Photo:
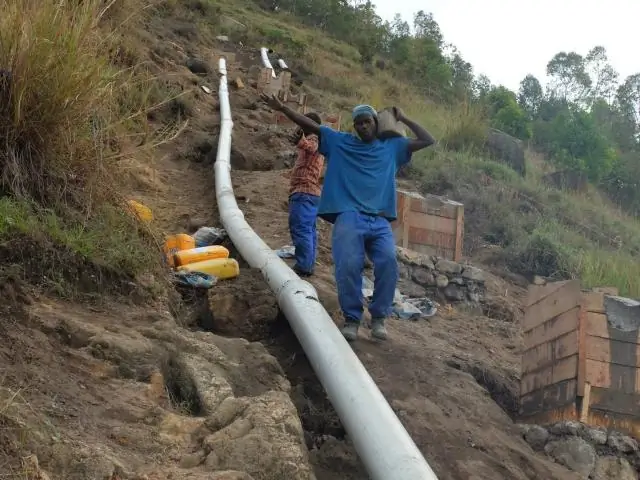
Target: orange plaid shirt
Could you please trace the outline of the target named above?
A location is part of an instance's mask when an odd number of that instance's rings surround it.
[[[317,196],[321,196],[321,185],[320,180],[324,164],[324,156],[318,152],[319,142],[318,135],[313,135],[303,136],[297,145],[298,151],[298,157],[292,169],[291,174],[289,194],[298,193],[305,193]]]

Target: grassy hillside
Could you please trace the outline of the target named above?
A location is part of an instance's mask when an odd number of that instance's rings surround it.
[[[142,5],[92,0],[80,2],[62,2],[55,0],[1,1],[3,14],[0,20],[0,63],[4,68],[0,81],[0,134],[3,140],[0,144],[0,236],[2,263],[0,274],[16,274],[63,295],[75,295],[77,285],[100,291],[159,267],[159,257],[152,232],[136,220],[127,209],[121,186],[126,162],[132,158],[144,159],[150,148],[169,137],[171,132],[150,127],[146,119],[148,110],[160,108],[170,95],[160,91],[144,65],[125,66],[120,63],[121,49],[119,32],[143,13]]]
[[[487,126],[486,120],[472,107],[465,105],[445,106],[421,95],[393,75],[393,66],[384,71],[362,66],[359,52],[351,46],[334,40],[322,32],[302,26],[297,19],[287,14],[269,13],[249,1],[229,3],[216,0],[216,11],[245,23],[247,30],[221,26],[219,31],[230,35],[232,40],[255,46],[265,45],[282,54],[295,72],[304,79],[304,89],[313,94],[323,92],[323,105],[348,111],[357,102],[367,102],[379,107],[397,103],[433,132],[440,142],[437,148],[419,155],[414,160],[413,175],[418,176],[425,191],[449,196],[464,203],[466,208],[465,251],[472,255],[482,245],[491,244],[503,247],[497,259],[516,272],[562,278],[580,277],[585,286],[616,285],[623,294],[640,297],[640,265],[633,260],[640,248],[640,221],[621,212],[593,187],[588,194],[577,195],[545,186],[541,180],[541,170],[550,167],[528,152],[526,177],[522,178],[508,167],[484,156],[479,147],[484,142]]]

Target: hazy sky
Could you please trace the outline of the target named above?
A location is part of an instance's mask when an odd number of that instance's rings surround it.
[[[422,9],[433,14],[443,33],[446,42],[456,45],[465,59],[473,65],[475,74],[483,73],[488,76],[494,84],[502,84],[514,90],[518,89],[519,83],[528,73],[532,73],[545,83],[546,64],[558,51],[573,51],[585,55],[593,46],[601,45],[606,48],[610,61],[623,80],[627,75],[640,72],[640,57],[637,50],[637,34],[640,21],[640,0],[539,0],[535,1],[513,0],[373,0],[382,19],[392,19],[395,13],[400,13],[410,24],[415,12]]]

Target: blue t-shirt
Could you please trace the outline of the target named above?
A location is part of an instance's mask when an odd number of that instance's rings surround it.
[[[352,134],[336,131],[326,126],[321,126],[319,152],[325,156],[327,165],[322,193],[319,205],[318,215],[333,224],[338,214],[349,211],[355,211],[383,216],[391,221],[395,220],[397,216],[396,184],[395,177],[399,168],[411,161],[411,153],[408,147],[410,140],[404,137],[398,137],[381,140],[377,139],[370,143],[365,143],[358,137]]]

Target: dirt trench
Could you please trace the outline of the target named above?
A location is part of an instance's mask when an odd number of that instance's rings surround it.
[[[274,296],[258,270],[252,269],[235,253],[233,246],[227,243],[232,255],[241,263],[241,276],[234,280],[216,285],[207,298],[186,295],[187,302],[195,316],[191,315],[192,328],[228,338],[242,338],[252,342],[261,342],[277,361],[291,384],[291,398],[297,410],[304,432],[304,439],[318,480],[326,480],[339,478],[365,480],[369,478],[359,460],[334,408],[329,401],[303,350],[286,319],[279,310]]]

